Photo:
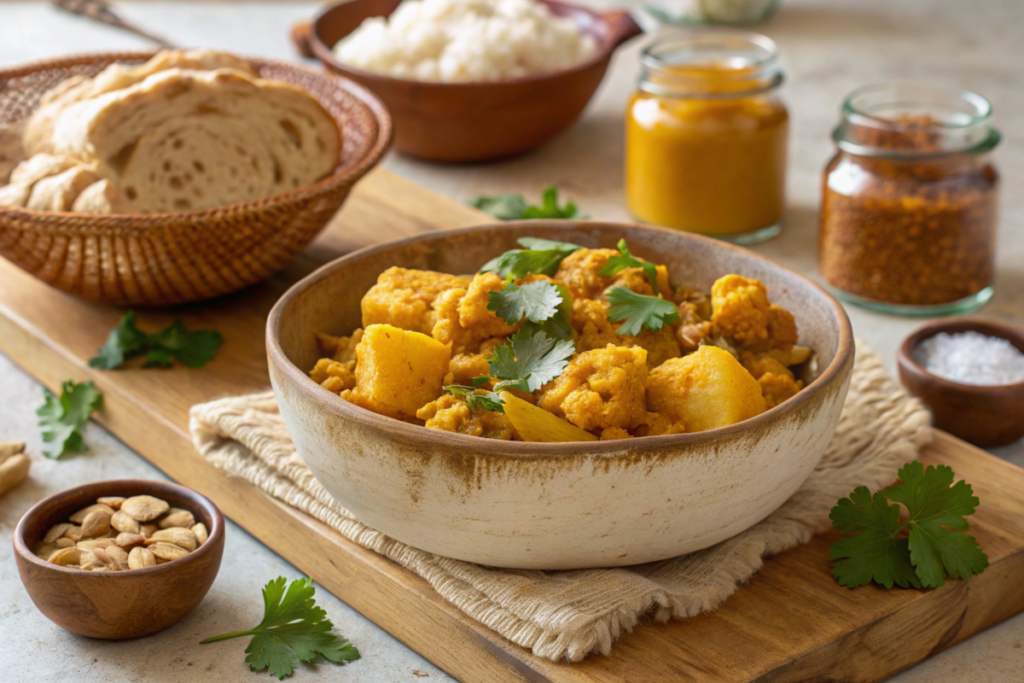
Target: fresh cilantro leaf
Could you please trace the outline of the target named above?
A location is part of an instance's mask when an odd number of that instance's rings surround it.
[[[504,344],[495,347],[493,358],[489,362],[491,375],[501,380],[495,387],[496,391],[505,388],[515,388],[528,392],[534,391],[561,374],[575,350],[575,342],[571,339],[560,340],[550,336],[536,326],[526,324],[515,334],[508,338]]]
[[[552,338],[563,340],[572,338],[574,331],[571,325],[569,317],[563,310],[558,310],[552,317],[548,319],[535,324],[537,328]]]
[[[128,360],[144,353],[149,345],[147,335],[136,328],[135,312],[129,311],[110,333],[104,345],[99,351],[97,356],[89,360],[88,366],[107,370],[117,368]]]
[[[222,337],[219,332],[209,329],[188,332],[182,320],[176,320],[170,327],[154,335],[150,335],[150,340],[152,344],[188,367],[197,368],[203,366],[213,358],[222,343]]]
[[[468,204],[485,212],[501,220],[558,218],[582,218],[578,213],[577,206],[569,200],[563,208],[558,206],[558,190],[555,185],[544,190],[540,206],[529,205],[522,194],[506,193],[490,197],[486,196],[480,196],[469,200]]]
[[[624,321],[617,331],[619,335],[638,336],[645,327],[650,330],[655,331],[670,323],[679,319],[678,310],[674,304],[658,297],[638,294],[624,287],[613,287],[608,294],[608,298],[611,303],[608,316],[609,321],[615,322]]]
[[[842,538],[831,545],[830,556],[837,561],[832,572],[843,586],[855,587],[874,581],[889,588],[894,584],[904,587],[940,587],[948,576],[964,579],[988,567],[988,559],[973,537],[963,532],[969,527],[965,517],[974,513],[978,503],[971,486],[962,480],[954,484],[954,473],[948,466],[924,467],[920,462],[912,461],[899,470],[900,484],[870,496],[866,487],[859,487],[847,498],[841,499],[831,511],[830,517],[836,530],[857,535]],[[886,500],[905,505],[908,515],[906,521],[900,521],[900,506]]]
[[[92,381],[79,384],[72,381],[63,382],[60,398],[46,390],[44,405],[37,409],[38,423],[41,429],[44,443],[52,444],[53,448],[43,452],[48,457],[57,459],[67,452],[83,452],[87,447],[80,431],[87,421],[92,412],[102,407],[102,395],[95,387]]]
[[[908,513],[910,559],[924,585],[928,587],[938,587],[944,584],[945,576],[964,579],[988,567],[988,556],[981,550],[975,538],[962,532],[970,527],[965,517],[974,513],[979,501],[974,495],[971,485],[962,480],[954,484],[954,474],[950,466],[925,467],[915,460],[899,470],[898,475],[902,483],[882,492],[889,500],[906,505]]]
[[[527,207],[527,203],[522,194],[506,193],[491,197],[481,196],[469,200],[468,204],[485,212],[501,220],[513,220],[521,218]]]
[[[513,283],[507,284],[501,292],[490,292],[487,308],[510,324],[515,324],[524,318],[534,322],[542,322],[554,316],[563,300],[562,293],[554,283],[543,281],[538,281],[524,284],[520,286]]]
[[[151,335],[138,330],[134,312],[129,312],[122,319],[116,328],[112,330],[105,344],[89,362],[90,367],[107,370],[113,369],[138,356],[145,355],[145,366],[170,367],[175,359],[187,366],[195,368],[203,366],[213,358],[222,342],[221,334],[213,330],[188,331],[182,321],[178,320],[163,331]]]
[[[904,588],[910,586],[920,588],[921,584],[911,563],[907,539],[896,535],[901,527],[899,505],[888,505],[883,493],[879,492],[872,497],[867,487],[857,487],[848,498],[840,499],[829,515],[837,531],[859,535],[845,537],[833,543],[830,548],[831,559],[837,560],[832,572],[840,584],[851,588],[867,584],[874,581],[890,589],[894,583]]]
[[[252,639],[246,649],[246,661],[253,671],[266,670],[281,680],[291,675],[300,662],[313,662],[319,655],[335,663],[345,663],[360,658],[358,650],[345,638],[329,632],[333,627],[324,610],[315,604],[313,597],[315,590],[312,579],[296,579],[285,589],[286,577],[278,577],[263,588],[265,614],[262,621],[254,629],[220,635],[202,640],[202,644],[251,635]]]
[[[617,246],[620,254],[611,256],[599,272],[601,276],[612,276],[627,268],[643,268],[651,284],[655,295],[660,294],[657,282],[657,269],[653,263],[642,261],[632,256],[625,239],[620,239]]]
[[[578,245],[533,238],[521,238],[517,241],[526,248],[511,250],[491,260],[481,268],[480,272],[494,272],[504,279],[518,279],[530,274],[553,275],[566,256],[582,248]]]
[[[477,388],[485,384],[490,381],[490,377],[486,375],[482,376],[478,376],[471,379],[471,382],[474,388]]]
[[[460,385],[448,385],[441,388],[455,396],[463,398],[471,410],[484,410],[503,413],[503,403],[497,395],[491,392],[477,393],[481,391],[473,387],[468,387]],[[474,383],[480,378],[473,378]],[[484,378],[486,381],[490,378]]]

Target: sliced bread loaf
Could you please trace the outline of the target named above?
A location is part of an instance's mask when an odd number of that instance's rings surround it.
[[[192,210],[259,198],[307,185],[327,175],[338,163],[341,141],[335,123],[311,95],[285,82],[254,78],[244,72],[228,69],[202,72],[172,69],[154,74],[137,84],[68,106],[57,118],[52,144],[56,152],[69,157],[96,159],[100,174],[115,181],[134,210],[143,213]]]
[[[198,70],[210,70],[224,68],[239,70],[255,77],[256,73],[249,63],[230,54],[207,49],[192,50],[164,50],[143,64],[133,66],[114,63],[92,78],[76,75],[63,81],[42,96],[39,107],[27,121],[24,133],[24,147],[29,155],[52,151],[52,138],[55,121],[66,107],[78,102],[132,86],[159,72],[176,68]]]

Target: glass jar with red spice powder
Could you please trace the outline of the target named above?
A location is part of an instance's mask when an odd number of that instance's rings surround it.
[[[979,307],[991,299],[997,223],[998,175],[990,156],[1001,136],[990,124],[991,104],[983,97],[971,92],[917,85],[874,85],[854,91],[843,104],[840,123],[832,133],[838,150],[824,171],[819,240],[819,271],[840,299],[893,314],[940,315],[964,312]]]

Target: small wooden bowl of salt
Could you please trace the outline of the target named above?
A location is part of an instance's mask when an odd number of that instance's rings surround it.
[[[923,401],[932,411],[936,427],[981,447],[993,447],[1007,444],[1024,436],[1024,327],[993,319],[976,317],[955,317],[927,324],[919,328],[904,341],[897,353],[899,377],[910,393]]]

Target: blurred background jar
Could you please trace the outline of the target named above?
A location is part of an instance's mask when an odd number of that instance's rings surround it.
[[[772,16],[778,9],[782,0],[650,0],[646,5],[646,10],[659,21],[666,24],[682,26],[700,24],[712,24],[745,25],[760,22]]]
[[[845,300],[884,312],[908,315],[943,315],[974,310],[992,298],[997,221],[998,175],[990,157],[1001,136],[990,124],[991,105],[983,96],[967,91],[919,85],[873,85],[854,91],[842,105],[840,124],[832,132],[838,151],[824,170],[819,242],[819,270],[836,295]]]
[[[626,113],[625,189],[628,208],[638,220],[713,236],[746,245],[774,237],[780,231],[784,205],[788,112],[776,93],[783,79],[774,42],[762,35],[739,31],[717,30],[692,33],[673,33],[654,41],[641,55],[642,74]]]

